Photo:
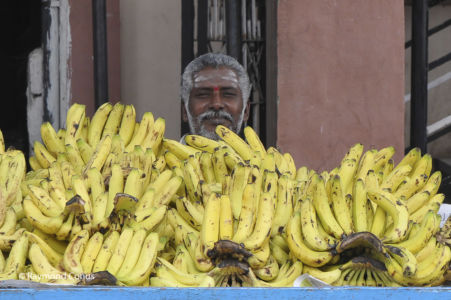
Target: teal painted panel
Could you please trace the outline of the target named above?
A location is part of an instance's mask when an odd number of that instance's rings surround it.
[[[451,287],[423,288],[372,288],[368,287],[362,288],[347,287],[307,288],[282,288],[278,289],[258,288],[134,288],[112,287],[78,287],[76,288],[4,289],[0,289],[0,299],[27,299],[32,298],[38,300],[46,300],[58,298],[68,300],[86,300],[91,299],[104,300],[117,299],[132,300],[139,299],[166,300],[209,299],[226,299],[241,300],[240,297],[251,297],[252,300],[274,300],[295,299],[324,300],[328,299],[341,300],[363,299],[366,300],[394,299],[405,300],[440,300],[451,299]]]

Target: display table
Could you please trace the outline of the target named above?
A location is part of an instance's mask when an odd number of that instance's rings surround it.
[[[451,287],[416,288],[414,287],[404,288],[344,287],[302,288],[132,288],[97,286],[93,287],[35,288],[22,288],[0,289],[0,299],[40,299],[47,300],[51,299],[80,300],[94,299],[103,300],[122,299],[126,300],[143,299],[150,299],[154,300],[161,299],[181,300],[194,299],[227,299],[240,300],[244,295],[247,299],[258,300],[307,299],[314,300],[323,299],[346,300],[356,299],[371,300],[391,299],[414,300],[439,300],[451,299]]]

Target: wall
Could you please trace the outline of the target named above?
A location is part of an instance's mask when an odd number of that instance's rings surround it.
[[[155,118],[162,117],[166,119],[166,130],[165,137],[177,139],[180,137],[180,104],[179,95],[181,48],[181,1],[149,0],[120,0],[121,24],[120,30],[121,40],[121,100],[125,103],[131,103],[136,107],[138,119],[147,111],[151,111]]]
[[[70,68],[72,75],[72,102],[82,103],[87,105],[87,113],[90,117],[94,111],[94,91],[93,58],[92,12],[92,0],[70,0],[70,21],[72,45],[72,55],[69,62]],[[107,31],[108,47],[107,51],[108,59],[108,65],[109,97],[112,102],[116,102],[120,99],[121,91],[120,70],[121,68],[120,55],[119,15],[119,0],[107,0]]]
[[[428,81],[433,87],[428,89],[428,125],[430,125],[450,115],[451,115],[451,80],[443,80],[451,77],[451,62],[448,62],[432,70],[428,74]],[[451,52],[451,26],[441,31],[430,36],[428,42],[428,50],[429,62],[434,61]],[[411,69],[411,47],[405,50],[405,88],[406,100],[405,137],[406,145],[410,144],[410,102],[409,97],[410,93]],[[428,151],[433,157],[440,158],[451,158],[451,132],[428,144]],[[451,13],[451,4],[439,4],[429,9],[429,28],[432,28],[450,19]],[[405,6],[405,24],[406,40],[411,40],[412,18],[411,6]]]
[[[343,0],[280,0],[278,10],[278,92],[279,96],[277,142],[282,151],[292,153],[298,166],[305,165],[320,171],[334,168],[352,145],[358,142],[363,143],[366,149],[373,147],[378,149],[391,145],[397,150],[395,162],[399,161],[404,151],[404,1],[400,0],[363,0],[359,1]]]

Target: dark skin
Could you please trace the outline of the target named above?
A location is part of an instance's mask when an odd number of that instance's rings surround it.
[[[229,113],[232,116],[235,123],[239,120],[243,107],[242,94],[238,84],[238,76],[234,71],[226,67],[215,68],[208,67],[196,73],[193,77],[194,84],[190,94],[188,109],[189,109],[193,118],[197,118],[201,114],[207,111],[218,111],[222,110]],[[232,124],[229,120],[222,118],[217,119],[208,119],[204,120],[202,125],[209,131],[214,132],[216,126],[220,124],[230,128]],[[249,110],[250,106],[248,101],[243,116],[243,125],[249,117]],[[188,122],[188,116],[184,105],[182,111],[183,121]]]

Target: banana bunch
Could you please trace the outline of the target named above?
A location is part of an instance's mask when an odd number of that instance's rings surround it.
[[[20,269],[34,275],[31,279],[50,283],[79,284],[86,274],[99,274],[106,271],[123,285],[140,285],[147,281],[158,252],[163,250],[167,238],[162,235],[172,236],[172,228],[167,232],[167,227],[158,226],[166,216],[167,205],[182,183],[182,178],[166,167],[164,156],[159,154],[165,126],[164,119],[154,120],[152,113],[145,113],[139,123],[135,119],[135,108],[131,105],[105,103],[97,110],[91,120],[85,116],[85,106],[77,104],[72,105],[67,114],[66,129],[54,130],[49,122],[41,125],[42,142],[34,142],[34,155],[29,160],[32,170],[26,173],[24,155],[19,151],[1,149],[0,176],[0,191],[5,200],[0,202],[4,206],[1,210],[0,250],[10,251],[9,257],[15,258],[15,241],[24,236],[30,241],[30,250],[22,251],[31,264],[24,266],[20,265]],[[17,279],[18,270],[7,276]],[[96,282],[106,279],[97,276]],[[8,275],[11,267],[4,269]],[[156,227],[162,232],[153,232]]]
[[[437,171],[431,174],[432,160],[429,154],[421,155],[419,149],[412,149],[396,167],[391,159],[395,151],[391,146],[380,150],[371,149],[363,153],[363,145],[355,144],[342,160],[341,165],[331,171],[317,174],[311,170],[304,189],[296,199],[294,212],[291,216],[284,236],[292,254],[310,268],[316,268],[322,272],[315,275],[334,285],[365,285],[366,279],[370,277],[370,286],[375,281],[387,286],[420,286],[441,284],[450,260],[449,247],[431,239],[440,230],[440,217],[437,212],[444,198],[444,194],[437,194],[442,175]],[[367,260],[371,259],[383,264],[384,268],[374,267],[374,264],[364,263],[357,267],[348,267],[348,263],[360,256]],[[338,276],[336,270],[330,275],[330,265],[340,266],[340,276],[334,282],[330,276]],[[416,256],[421,252],[420,258],[427,256],[432,258],[426,262]]]
[[[71,240],[80,230],[87,230],[91,233],[101,230],[114,229],[118,230],[126,224],[136,229],[143,228],[150,231],[162,219],[171,196],[181,183],[181,179],[169,170],[164,174],[165,160],[159,153],[166,123],[161,117],[155,120],[151,112],[144,113],[141,122],[137,122],[135,108],[131,105],[105,103],[95,113],[91,120],[85,113],[85,105],[73,104],[67,114],[66,129],[61,129],[56,132],[48,122],[41,125],[42,143],[35,141],[34,146],[34,154],[29,161],[32,168],[21,185],[24,213],[33,228],[37,228],[46,234],[55,236],[59,240]],[[135,218],[135,210],[139,217]]]
[[[289,251],[286,241],[279,235],[284,229],[293,210],[293,196],[302,190],[303,185],[297,185],[296,175],[297,171],[292,157],[288,154],[283,154],[274,148],[265,149],[252,127],[246,127],[244,131],[246,142],[225,126],[218,125],[216,132],[222,140],[216,141],[195,135],[186,136],[186,145],[170,139],[163,139],[162,145],[167,166],[183,178],[183,185],[174,196],[169,208],[167,218],[175,232],[174,239],[178,250],[174,259],[176,269],[180,265],[180,271],[189,274],[206,273],[215,279],[215,286],[289,286],[302,273],[302,262],[289,258]],[[194,285],[194,281],[181,281],[179,277],[171,276],[166,263],[151,283],[161,285],[165,282],[170,286]],[[238,245],[241,245],[248,255],[239,254]],[[270,242],[273,236],[277,241],[273,246]],[[231,247],[224,247],[224,242],[235,245]],[[218,255],[222,250],[231,255]],[[285,266],[280,273],[279,263]],[[183,244],[185,251],[179,250]],[[200,284],[201,278],[195,283]],[[305,167],[300,172],[306,172]]]
[[[196,135],[186,135],[185,144],[164,137],[165,121],[147,111],[138,122],[133,105],[104,103],[91,117],[86,116],[85,107],[79,104],[72,105],[67,113],[66,128],[55,130],[48,122],[41,125],[41,141],[34,142],[34,155],[28,160],[32,170],[26,173],[24,155],[19,151],[5,148],[1,137],[0,146],[0,279],[23,279],[21,274],[29,274],[25,279],[58,284],[97,284],[184,287],[289,287],[304,272],[332,285],[389,286],[426,286],[442,284],[450,263],[449,232],[445,228],[440,231],[440,217],[437,212],[445,196],[437,192],[442,179],[440,172],[432,172],[432,157],[413,148],[396,166],[393,161],[394,147],[364,150],[362,143],[352,146],[337,168],[319,173],[306,167],[297,168],[291,155],[273,147],[265,148],[252,127],[244,128],[244,139],[222,125],[216,127],[217,141]]]

